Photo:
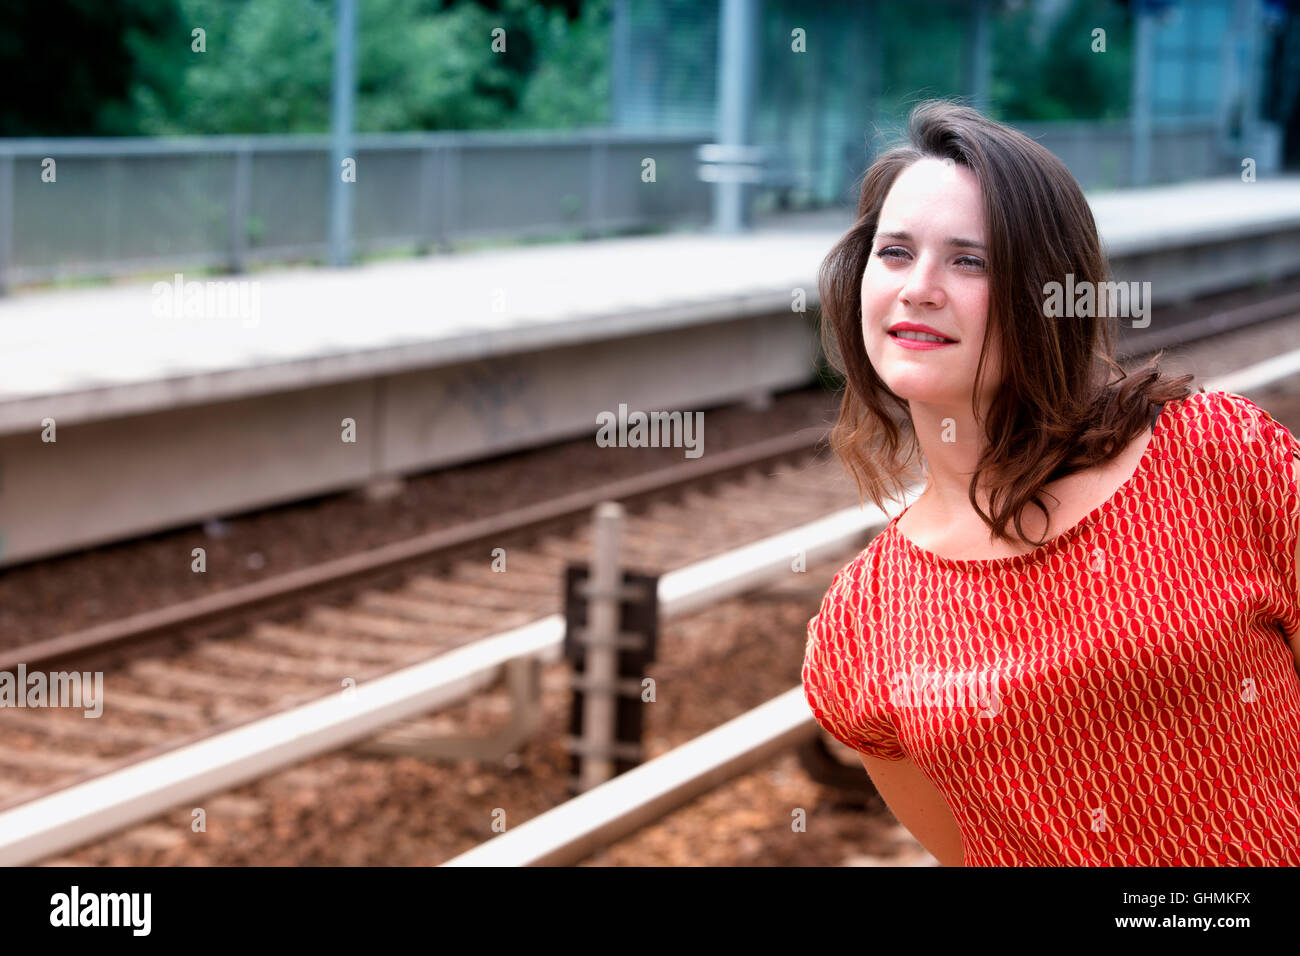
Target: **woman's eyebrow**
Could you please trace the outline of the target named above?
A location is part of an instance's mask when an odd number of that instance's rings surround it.
[[[978,241],[957,237],[949,237],[946,241],[947,246],[985,250],[984,245]],[[902,241],[913,241],[912,235],[906,231],[882,232],[876,234],[876,238],[883,239],[890,239]]]

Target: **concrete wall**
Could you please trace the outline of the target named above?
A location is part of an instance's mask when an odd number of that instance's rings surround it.
[[[378,478],[411,473],[582,435],[596,436],[598,413],[626,404],[630,410],[693,410],[810,382],[817,352],[812,325],[805,315],[787,312],[693,326],[237,400],[58,427],[55,443],[43,442],[39,431],[0,437],[0,565],[10,565],[48,555],[324,493],[356,488]],[[356,420],[356,443],[343,442],[341,422],[347,417]],[[702,448],[709,453],[707,415]]]

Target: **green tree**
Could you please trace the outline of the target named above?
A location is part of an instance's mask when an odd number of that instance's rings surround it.
[[[608,0],[594,0],[572,24],[562,11],[524,0],[507,0],[494,10],[465,1],[443,9],[435,0],[365,0],[359,4],[356,121],[360,131],[385,131],[560,126],[602,121],[607,106]],[[334,44],[334,1],[327,0],[177,0],[184,23],[207,30],[207,51],[191,52],[187,25],[183,44],[169,43],[164,53],[157,37],[136,37],[136,55],[158,65],[142,75],[133,96],[142,133],[302,133],[328,130]],[[493,30],[504,29],[505,51],[493,51]]]
[[[0,73],[11,78],[0,101],[0,137],[113,135],[135,132],[129,91],[142,65],[132,53],[140,37],[179,33],[182,27],[175,0],[40,0],[0,0]]]
[[[1034,9],[1029,5],[1007,11],[995,21],[991,96],[993,112],[1006,121],[1022,121],[1120,118],[1128,112],[1131,52],[1131,33],[1124,9],[1111,0],[1103,3],[1074,0],[1042,36],[1035,29]],[[1093,52],[1093,29],[1105,29],[1106,52]]]
[[[528,78],[516,117],[516,125],[534,128],[558,129],[607,124],[610,119],[610,33],[611,13],[609,0],[587,0],[578,19],[571,21],[562,11],[533,6],[530,33],[536,39],[540,52],[536,65]]]

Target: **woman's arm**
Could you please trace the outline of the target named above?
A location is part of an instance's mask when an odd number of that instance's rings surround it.
[[[900,760],[884,760],[859,753],[859,757],[876,788],[893,814],[930,853],[944,866],[959,867],[963,865],[964,855],[960,831],[945,798],[914,762],[906,757]]]

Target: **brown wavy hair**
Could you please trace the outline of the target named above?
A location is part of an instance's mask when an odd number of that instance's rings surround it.
[[[1059,159],[1025,135],[966,106],[940,99],[918,103],[909,116],[907,142],[880,155],[863,176],[856,221],[822,262],[819,283],[822,343],[829,363],[845,376],[845,388],[830,444],[856,480],[860,491],[882,508],[889,497],[900,501],[906,488],[900,477],[922,457],[906,402],[887,387],[868,360],[861,325],[861,284],[884,201],[898,174],[922,158],[954,161],[970,170],[980,183],[986,234],[989,313],[972,399],[980,393],[993,337],[1002,343],[1003,382],[982,423],[987,440],[970,483],[969,501],[995,536],[1012,541],[1005,528],[1013,520],[1017,536],[1030,543],[1022,528],[1022,511],[1031,503],[1048,515],[1039,494],[1048,483],[1113,458],[1146,428],[1153,406],[1188,396],[1193,375],[1166,378],[1159,369],[1160,352],[1130,375],[1114,361],[1117,319],[1107,315],[1102,295],[1092,316],[1062,320],[1047,317],[1043,292],[1049,282],[1106,282],[1109,271],[1092,212],[1077,181]],[[982,511],[975,493],[980,486],[989,492],[989,514]]]

